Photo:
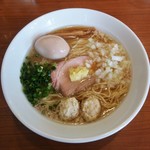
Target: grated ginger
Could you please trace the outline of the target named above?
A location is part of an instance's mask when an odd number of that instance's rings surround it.
[[[69,76],[71,81],[77,81],[82,80],[82,79],[87,77],[89,72],[89,71],[86,67],[80,66],[76,67],[74,67],[69,69]]]

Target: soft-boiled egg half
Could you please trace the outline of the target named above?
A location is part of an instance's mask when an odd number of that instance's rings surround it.
[[[45,35],[47,36],[43,36],[37,39],[34,46],[37,52],[42,56],[46,58],[54,60],[61,59],[67,56],[70,50],[70,48],[68,44],[62,37],[54,35]]]

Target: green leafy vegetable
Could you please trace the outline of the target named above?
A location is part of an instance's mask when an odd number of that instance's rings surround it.
[[[24,62],[22,67],[21,70],[21,74],[20,79],[23,86],[23,91],[27,97],[27,98],[31,103],[33,105],[37,104],[38,101],[42,98],[47,96],[51,93],[54,93],[55,91],[53,87],[52,87],[50,74],[52,73],[50,72],[56,68],[56,64],[50,64],[46,63],[44,64],[40,64],[36,62],[32,63],[32,62],[28,60]]]

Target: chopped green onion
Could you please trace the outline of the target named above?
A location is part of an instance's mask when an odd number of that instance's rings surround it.
[[[51,93],[54,93],[55,91],[53,87],[52,87],[50,74],[52,73],[50,72],[56,68],[56,64],[47,64],[49,63],[41,64],[36,62],[32,63],[27,59],[28,60],[24,62],[21,69],[21,74],[20,79],[23,86],[23,91],[25,94],[27,98],[31,103],[32,105],[36,105],[38,101],[42,98],[47,96]]]

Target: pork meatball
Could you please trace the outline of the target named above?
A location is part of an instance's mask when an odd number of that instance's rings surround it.
[[[100,114],[101,108],[101,107],[100,103],[98,99],[94,97],[91,97],[87,99],[82,101],[81,107],[82,109],[82,115],[84,119],[88,122],[95,120]]]
[[[73,119],[77,117],[79,113],[79,103],[77,99],[73,97],[71,98],[69,98],[61,101],[59,105],[60,108],[59,115],[62,120],[68,121]]]

